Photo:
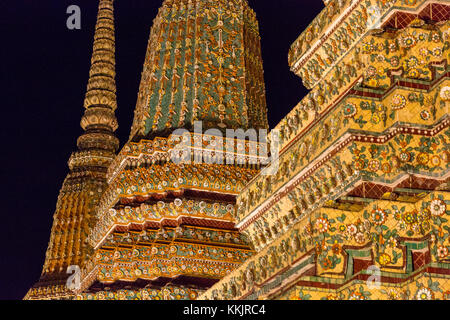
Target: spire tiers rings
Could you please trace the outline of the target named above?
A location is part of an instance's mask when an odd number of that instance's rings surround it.
[[[116,74],[115,69],[115,34],[114,21],[113,0],[100,0],[99,10],[94,39],[93,52],[91,63],[90,76],[84,106],[87,109],[100,106],[109,108],[114,112],[117,108],[116,86],[115,79]],[[113,125],[112,127],[114,132],[118,127]],[[112,117],[115,117],[113,113]]]
[[[113,112],[108,108],[104,106],[95,106],[87,109],[81,121],[81,126],[85,131],[96,128],[99,129],[106,128],[110,131],[115,132],[118,128],[118,122]]]
[[[112,152],[116,152],[119,147],[119,140],[113,135],[109,132],[104,132],[100,131],[92,131],[83,135],[79,138],[77,143],[79,150],[86,150],[91,149],[106,150]]]
[[[98,16],[95,31],[92,57],[86,96],[84,104],[85,111],[80,124],[85,132],[78,140],[78,147],[80,151],[89,151],[92,158],[102,158],[101,152],[105,151],[111,153],[110,157],[119,149],[119,142],[114,133],[118,128],[118,122],[114,112],[117,108],[115,58],[115,36],[114,17],[113,0],[100,0]]]

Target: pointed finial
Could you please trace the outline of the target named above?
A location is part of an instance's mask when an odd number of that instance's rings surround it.
[[[115,36],[113,0],[100,0],[96,27],[95,32],[90,74],[84,106],[86,110],[81,122],[81,127],[87,132],[78,140],[78,146],[80,150],[90,149],[94,147],[109,151],[116,152],[118,148],[118,141],[113,134],[118,129],[118,123],[115,114],[117,107],[115,75]]]

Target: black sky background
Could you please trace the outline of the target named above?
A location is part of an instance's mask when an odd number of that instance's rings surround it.
[[[76,139],[83,132],[79,125],[83,110],[83,103],[89,71],[98,1],[90,0],[0,0],[0,82],[1,142],[2,146],[0,170],[1,197],[0,214],[0,299],[22,299],[29,288],[39,279],[49,238],[58,192],[67,173],[67,161],[76,147]],[[256,11],[260,24],[270,126],[274,127],[307,93],[298,77],[290,72],[287,61],[288,48],[324,6],[322,0],[249,0],[251,7]],[[128,139],[151,25],[163,0],[115,0],[118,107],[117,115],[120,127],[117,133],[122,145]],[[82,13],[82,30],[70,30],[66,29],[67,7],[73,4],[80,6]]]

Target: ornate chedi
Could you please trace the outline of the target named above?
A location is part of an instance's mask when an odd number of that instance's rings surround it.
[[[85,299],[193,299],[252,256],[254,252],[246,237],[235,228],[236,197],[266,162],[265,145],[249,139],[220,137],[226,129],[267,129],[267,115],[258,24],[254,13],[245,0],[165,0],[155,20],[150,38],[130,140],[116,157],[113,148],[102,173],[106,185],[95,196],[95,207],[83,236],[89,256],[80,263],[80,287],[70,294],[70,298]],[[103,92],[97,89],[94,94],[88,93],[88,101],[98,100],[94,109],[88,108],[83,122],[107,119],[99,111],[108,111],[97,106],[103,99],[97,95]],[[112,0],[100,2],[99,24],[107,7],[112,9]],[[217,129],[204,135],[195,129],[195,122],[200,122],[204,130]],[[180,153],[189,152],[191,157],[178,161]],[[179,144],[187,139],[193,142],[179,150]],[[33,288],[30,298],[40,297]],[[68,263],[59,267],[64,274]],[[177,133],[176,129],[185,129],[184,134]],[[108,10],[109,16],[112,25],[112,10]],[[96,38],[102,30],[98,25]]]
[[[72,154],[68,163],[70,171],[64,182],[58,199],[51,236],[41,277],[38,283],[31,288],[25,298],[30,299],[64,299],[73,297],[73,293],[66,288],[67,268],[72,265],[83,266],[86,260],[90,255],[91,250],[86,244],[87,237],[89,230],[95,219],[95,209],[103,192],[107,187],[106,175],[108,168],[113,161],[120,143],[114,134],[118,127],[115,112],[117,107],[115,77],[115,46],[113,0],[101,0],[96,27],[91,69],[84,106],[86,110],[80,124],[84,131],[78,140],[78,151]]]
[[[448,110],[450,99],[449,61],[450,55],[450,1],[405,0],[389,1],[330,0],[323,11],[293,45],[289,57],[291,68],[311,91],[276,128],[281,132],[280,170],[275,176],[265,176],[263,171],[248,184],[238,197],[237,228],[249,237],[257,253],[238,268],[199,297],[202,299],[350,299],[357,300],[380,299],[448,299],[450,295],[450,212],[449,161],[450,121]]]
[[[227,139],[194,131],[194,121],[201,121],[204,130],[217,128],[219,133],[225,129],[263,129],[268,127],[259,34],[255,16],[246,1],[200,0],[165,0],[155,20],[151,32],[130,140],[115,159],[108,172],[108,187],[97,206],[97,220],[89,232],[88,241],[94,252],[82,273],[81,287],[77,299],[196,299],[201,293],[240,265],[254,253],[246,238],[236,230],[234,221],[236,197],[245,186],[257,173],[265,158],[256,153],[253,158],[249,154],[249,148],[263,149],[263,145],[247,140]],[[173,156],[178,152],[177,145],[186,138],[193,141],[188,147],[195,162],[175,162]],[[206,161],[217,158],[219,151],[229,145],[236,146],[221,154],[226,162]],[[177,134],[174,129],[187,128],[188,136]]]
[[[70,159],[71,171],[61,193],[41,282],[29,291],[27,298],[130,299],[188,300],[193,299],[449,299],[450,289],[449,161],[450,45],[450,0],[327,0],[323,10],[291,47],[288,64],[311,91],[272,131],[280,133],[279,171],[268,175],[264,144],[245,139],[219,138],[224,129],[267,128],[263,75],[257,21],[246,0],[165,0],[152,28],[130,140],[116,157],[114,98],[104,85],[113,85],[113,26],[101,28],[105,17],[112,24],[112,0],[101,0],[86,114],[81,125],[87,130],[79,142],[80,151]],[[64,289],[65,269],[69,265],[81,266],[81,286],[75,293]],[[211,135],[195,131],[195,121],[202,121],[203,129],[220,129]],[[190,161],[176,161],[185,151]],[[182,153],[178,147],[180,142],[189,142]],[[100,66],[108,72],[97,75]],[[97,61],[100,52],[108,56]],[[182,134],[174,129],[188,129]]]

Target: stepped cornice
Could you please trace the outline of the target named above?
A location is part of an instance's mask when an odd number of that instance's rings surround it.
[[[302,78],[305,86],[309,89],[314,88],[343,58],[363,37],[372,33],[377,33],[384,29],[402,29],[416,17],[437,22],[447,20],[449,13],[432,15],[433,9],[441,13],[442,6],[448,5],[448,1],[419,0],[408,2],[401,0],[382,1],[372,0],[368,1],[358,0],[334,0],[329,2],[323,10],[300,36],[291,47],[289,55],[289,64],[292,71]],[[406,12],[409,16],[406,20],[396,15],[400,12]],[[401,23],[394,22],[401,21]]]

